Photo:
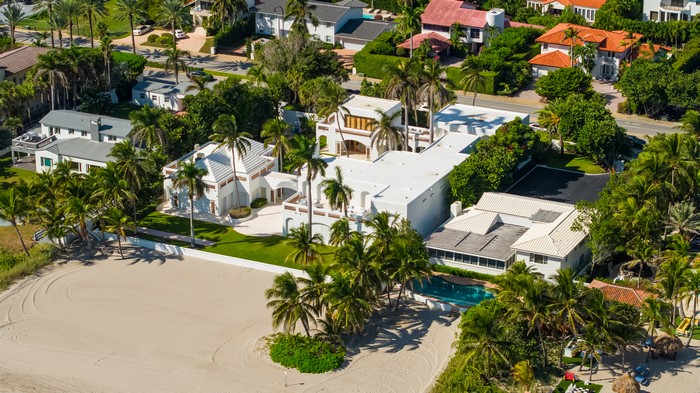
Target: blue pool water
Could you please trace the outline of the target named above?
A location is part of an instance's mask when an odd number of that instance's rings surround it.
[[[363,14],[363,19],[374,20],[375,16],[376,15],[370,14]]]
[[[433,276],[430,281],[424,280],[422,282],[414,281],[414,288],[415,292],[429,296],[441,301],[452,304],[465,307],[475,306],[484,300],[494,298],[494,295],[487,291],[483,286],[477,285],[462,285],[450,283],[439,277]]]

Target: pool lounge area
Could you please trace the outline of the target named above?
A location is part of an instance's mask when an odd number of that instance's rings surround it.
[[[439,276],[432,276],[430,280],[414,281],[413,290],[409,295],[415,300],[426,303],[432,308],[437,308],[446,311],[456,311],[457,308],[461,313],[470,307],[477,305],[484,300],[495,298],[494,295],[486,288],[482,285],[463,285],[450,282]]]

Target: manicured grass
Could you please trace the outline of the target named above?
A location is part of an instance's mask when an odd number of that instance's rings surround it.
[[[596,393],[600,392],[603,386],[595,384],[584,385],[584,382],[578,381],[574,383],[578,387],[589,389]],[[571,381],[561,381],[552,393],[564,393],[567,389],[572,383]]]
[[[211,54],[211,48],[213,47],[214,43],[214,37],[207,37],[202,47],[200,48],[199,53]]]
[[[110,35],[114,38],[123,38],[131,33],[129,22],[127,18],[117,18],[113,16],[117,7],[117,0],[109,0],[105,3],[108,13],[103,19],[108,26]],[[25,19],[19,26],[33,30],[47,31],[49,30],[47,22],[48,16],[45,12],[33,19]],[[80,26],[74,26],[73,34],[76,36],[81,35],[88,38],[90,34],[89,27],[89,22],[81,20]],[[64,39],[70,36],[67,28],[63,35]],[[96,41],[99,38],[95,37]]]
[[[231,77],[235,77],[241,79],[252,79],[251,77],[247,75],[231,73],[216,71],[205,69],[205,72],[214,76],[219,76],[228,78]]]
[[[10,155],[7,155],[0,158],[0,189],[4,190],[10,188],[19,182],[20,179],[29,180],[37,175],[35,172],[23,169],[16,168],[12,166],[12,160]]]
[[[140,107],[129,102],[122,102],[117,104],[110,104],[109,115],[110,116],[123,119],[129,119],[129,115],[132,111],[139,110]]]
[[[280,236],[254,237],[241,234],[237,232],[231,227],[207,222],[195,221],[195,238],[216,241],[215,245],[203,248],[204,251],[242,258],[292,268],[301,268],[301,266],[285,261],[288,255],[294,250],[284,243],[284,238]],[[139,221],[139,226],[189,236],[189,219],[153,212]],[[334,247],[323,246],[320,251],[327,262],[333,261]]]
[[[587,157],[577,156],[566,152],[562,157],[558,152],[551,151],[545,158],[542,163],[543,164],[551,167],[582,172],[588,174],[600,174],[605,173],[605,170]]]

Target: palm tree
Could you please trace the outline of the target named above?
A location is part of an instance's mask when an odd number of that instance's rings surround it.
[[[12,47],[16,44],[15,36],[15,30],[18,25],[24,20],[26,16],[21,6],[13,2],[5,6],[0,13],[5,19],[5,24],[9,26]]]
[[[504,365],[510,367],[511,352],[510,329],[511,324],[503,318],[504,311],[499,305],[497,301],[484,301],[477,307],[471,308],[462,318],[460,325],[461,332],[458,344],[458,351],[465,354],[464,362],[467,364],[473,361],[483,363],[483,373],[487,379],[493,376],[494,371],[498,374]]]
[[[55,5],[55,11],[65,17],[68,23],[70,41],[70,45],[73,46],[74,43],[73,38],[73,28],[74,24],[79,18],[83,13],[84,8],[83,4],[81,0],[60,0]]]
[[[656,255],[656,251],[653,245],[649,241],[638,239],[631,243],[634,245],[630,252],[635,259],[623,266],[627,269],[639,268],[637,288],[640,288],[642,272],[645,268],[653,266]]]
[[[63,34],[63,30],[68,27],[68,20],[65,15],[57,11],[56,7],[57,3],[54,3],[53,13],[49,17],[48,24],[51,30],[58,32],[57,33],[59,45],[59,48],[63,48],[63,40],[62,42]]]
[[[648,297],[643,301],[642,314],[643,318],[648,324],[648,330],[647,332],[649,339],[653,341],[653,338],[656,332],[656,327],[657,323],[661,323],[664,327],[668,325],[668,320],[667,316],[670,309],[670,305],[655,297]],[[649,362],[651,347],[650,345],[647,355],[646,361]]]
[[[644,331],[641,326],[641,323],[632,324],[628,323],[621,323],[615,325],[611,331],[613,340],[618,349],[621,353],[621,372],[625,372],[627,369],[625,363],[625,357],[627,349],[630,345],[637,343],[644,338]]]
[[[676,128],[686,132],[691,135],[697,138],[700,138],[700,112],[690,109],[692,110],[687,110],[680,120],[682,124]]]
[[[582,304],[585,294],[583,285],[575,280],[574,282],[575,272],[571,269],[560,269],[553,277],[555,283],[551,290],[552,300],[553,300],[552,307],[561,333],[560,348],[560,366],[563,362],[564,342],[569,332],[578,336],[578,327],[584,323],[584,317],[582,314]]]
[[[461,70],[462,74],[464,75],[460,83],[465,94],[468,92],[474,92],[473,101],[472,105],[475,105],[475,101],[479,90],[484,90],[486,86],[486,79],[479,70],[473,67],[466,63],[463,63]]]
[[[264,147],[266,148],[270,145],[274,145],[273,154],[278,157],[280,171],[284,170],[283,160],[285,153],[291,149],[291,145],[288,132],[290,127],[282,118],[273,118],[264,123],[260,136],[264,138]]]
[[[314,311],[313,306],[305,301],[302,295],[302,291],[299,286],[298,282],[290,272],[285,273],[275,276],[272,287],[266,290],[265,295],[268,300],[267,307],[273,309],[273,318],[272,322],[275,329],[282,326],[285,332],[294,333],[297,322],[301,321],[303,327],[307,335],[310,336],[310,329],[309,322],[314,320],[313,315]]]
[[[26,254],[29,255],[28,249],[18,228],[19,223],[22,222],[28,213],[28,207],[25,202],[24,198],[17,194],[14,188],[10,188],[4,191],[0,191],[0,218],[10,223],[14,229]]]
[[[316,5],[309,4],[308,0],[287,0],[285,10],[284,20],[291,18],[293,19],[291,30],[306,36],[309,32],[306,23],[307,19],[311,21],[313,26],[317,27],[319,23],[317,17],[311,12],[316,9]]]
[[[178,168],[174,178],[173,187],[182,190],[187,189],[190,206],[190,238],[192,248],[196,247],[194,228],[194,198],[201,198],[204,194],[205,185],[202,179],[208,172],[206,168],[198,166],[196,162],[192,161],[182,161],[178,163]]]
[[[598,365],[601,363],[602,359],[600,354],[602,350],[606,345],[604,334],[598,329],[598,327],[591,323],[587,325],[582,335],[575,345],[574,351],[578,352],[582,352],[582,361],[580,369],[582,369],[584,363],[589,359],[589,380],[592,380],[593,368],[594,360]]]
[[[434,140],[434,124],[433,114],[435,110],[438,110],[453,100],[453,94],[445,85],[447,80],[444,76],[446,71],[446,67],[442,67],[437,59],[426,60],[421,77],[422,81],[422,85],[418,88],[417,93],[420,98],[428,102],[429,114],[429,128],[430,132],[429,141],[431,144]]]
[[[318,93],[318,96],[316,100],[317,114],[320,118],[326,118],[332,115],[335,115],[337,130],[341,137],[342,143],[342,150],[344,150],[347,157],[349,157],[349,153],[345,141],[342,128],[340,124],[340,118],[349,111],[344,107],[342,105],[348,96],[347,90],[345,89],[339,84],[333,81],[330,82],[323,85]]]
[[[340,271],[330,273],[331,279],[326,288],[326,292],[322,298],[327,305],[328,313],[333,320],[338,321],[339,325],[348,333],[360,333],[364,328],[365,319],[371,313],[372,307],[370,303],[365,299],[366,295],[358,284],[353,280],[353,276],[350,272]]]
[[[336,221],[330,226],[329,244],[336,247],[340,247],[349,239],[351,232],[348,218],[342,218]]]
[[[212,11],[219,19],[222,26],[225,26],[227,22],[235,22],[239,15],[246,15],[249,11],[247,3],[245,0],[215,0],[212,4]]]
[[[160,124],[160,120],[165,113],[165,109],[150,106],[146,104],[140,110],[132,111],[129,116],[132,127],[129,136],[136,145],[144,145],[150,149],[163,148],[166,144],[167,133]]]
[[[107,211],[104,217],[107,223],[106,230],[114,232],[116,234],[118,242],[118,248],[122,259],[125,259],[122,246],[122,238],[126,239],[126,234],[124,230],[126,228],[132,224],[129,216],[124,213],[120,208],[116,207],[110,207]]]
[[[401,99],[404,106],[404,150],[408,151],[409,148],[408,143],[409,138],[408,134],[409,120],[409,115],[413,101],[413,98],[418,87],[419,81],[414,65],[411,61],[403,61],[394,66],[387,67],[386,73],[388,77],[385,79],[387,84],[385,94],[388,99]]]
[[[698,298],[700,295],[700,270],[694,269],[696,270],[688,270],[685,274],[684,280],[682,285],[682,289],[689,304],[692,298],[692,311],[690,325],[690,330],[686,344],[687,348],[690,344],[691,340],[694,335],[696,324],[697,308]]]
[[[259,86],[266,81],[266,70],[263,64],[259,64],[250,67],[247,72],[247,75],[253,79],[255,86]]]
[[[511,375],[514,380],[519,384],[525,386],[526,392],[530,391],[532,386],[536,380],[532,366],[530,360],[524,360],[519,362],[514,365],[511,371]]]
[[[96,17],[102,17],[106,15],[107,9],[105,4],[107,0],[83,0],[83,4],[84,10],[87,14],[89,24],[90,34],[90,39],[91,47],[95,48],[94,47],[94,37],[93,22]]]
[[[413,289],[413,282],[427,279],[431,276],[432,270],[426,250],[420,237],[401,236],[393,243],[391,256],[395,261],[390,277],[393,282],[397,282],[401,285],[397,297],[395,311],[398,311],[402,295],[407,286]]]
[[[656,277],[657,283],[657,287],[660,291],[662,295],[671,305],[672,309],[669,316],[669,320],[670,324],[675,324],[676,316],[676,312],[680,298],[682,294],[682,288],[683,282],[686,272],[690,270],[689,262],[687,257],[681,257],[677,255],[671,255],[671,257],[660,265],[658,273]]]
[[[166,60],[165,63],[165,70],[173,70],[175,75],[175,80],[176,84],[179,84],[179,70],[187,70],[187,66],[184,60],[184,58],[190,59],[192,57],[188,51],[177,49],[176,44],[173,42],[173,46],[169,49],[165,51]]]
[[[396,112],[390,115],[378,109],[374,109],[378,116],[378,119],[371,119],[367,124],[374,129],[371,135],[370,142],[370,146],[377,149],[378,153],[381,154],[386,151],[397,150],[402,143],[402,138],[401,133],[397,127],[393,125],[394,121],[401,115],[401,112]]]
[[[243,160],[251,146],[250,140],[253,138],[252,135],[246,132],[239,132],[238,129],[236,119],[233,115],[220,115],[214,122],[212,126],[214,134],[210,135],[210,139],[218,143],[220,147],[225,147],[230,149],[231,155],[230,159],[233,172],[236,209],[240,209],[240,204],[236,165],[236,160]]]
[[[291,230],[285,243],[293,248],[293,251],[285,259],[301,266],[307,266],[314,262],[318,262],[322,260],[322,257],[317,248],[323,243],[323,238],[321,234],[312,234],[308,225],[306,224],[302,224],[298,227]]]
[[[147,19],[148,15],[146,10],[147,6],[140,0],[117,0],[116,4],[114,17],[118,19],[127,19],[129,23],[132,41],[132,53],[136,54],[135,48],[136,49],[134,32],[134,23],[140,23]],[[174,40],[174,33],[173,38]]]
[[[677,233],[687,240],[690,240],[691,237],[700,233],[700,215],[696,212],[694,204],[690,201],[682,201],[669,206],[668,217],[666,220],[666,227],[672,231],[670,234]]]
[[[110,36],[109,35],[105,35],[100,38],[100,50],[102,53],[106,71],[105,70],[107,92],[111,92],[111,54],[115,47]]]
[[[134,197],[131,191],[129,182],[123,176],[117,163],[111,161],[106,163],[106,167],[97,169],[95,177],[97,184],[93,197],[103,202],[103,205],[109,207],[116,207],[123,208],[127,201],[131,201]]]
[[[571,67],[575,66],[574,65],[574,61],[575,57],[574,52],[574,47],[579,37],[580,30],[573,27],[568,27],[563,31],[564,35],[562,42],[563,44],[566,40],[570,40],[570,51]]]
[[[392,257],[392,246],[399,235],[398,220],[398,216],[391,215],[386,211],[381,211],[372,217],[365,225],[372,230],[370,236],[372,240],[371,246],[376,257],[380,264],[388,264],[380,269],[381,278],[386,284],[386,292],[388,303],[388,307],[391,308],[391,299],[390,295],[395,283],[391,277],[395,270],[397,259]]]
[[[340,248],[336,251],[335,255],[339,269],[349,272],[354,285],[359,286],[364,295],[364,299],[370,301],[374,301],[376,292],[380,287],[381,283],[375,262],[376,256],[373,249],[368,246],[371,239],[360,232],[352,232],[349,237]]]
[[[173,49],[176,49],[176,44],[175,31],[177,27],[181,27],[189,22],[189,8],[180,0],[163,0],[158,9],[157,17],[160,25],[171,28],[171,33],[173,37]]]
[[[552,141],[552,135],[555,131],[559,134],[560,140],[560,154],[563,155],[564,151],[563,132],[560,132],[559,128],[563,117],[565,115],[567,108],[566,102],[558,98],[549,102],[543,109],[536,111],[538,122],[549,132],[550,138],[550,146]]]
[[[485,33],[487,34],[488,44],[490,48],[491,44],[490,40],[496,37],[501,33],[501,29],[499,26],[491,25],[487,25],[485,28]]]
[[[290,155],[290,169],[300,171],[305,168],[306,174],[308,213],[309,236],[313,236],[312,217],[313,202],[312,187],[312,182],[318,175],[325,176],[325,168],[329,165],[325,161],[316,155],[318,144],[316,138],[299,136],[294,139],[294,146]]]
[[[78,233],[89,249],[91,247],[90,236],[88,232],[87,223],[92,216],[95,210],[94,197],[94,185],[93,178],[78,174],[71,174],[68,179],[67,184],[65,184],[65,201],[62,206],[67,222],[72,223],[78,227]]]
[[[113,146],[108,157],[113,157],[121,177],[126,180],[129,186],[133,211],[133,218],[134,232],[137,233],[137,210],[138,192],[141,188],[143,184],[143,179],[145,176],[144,164],[145,158],[134,146],[129,139],[117,143]]]
[[[398,29],[404,34],[409,35],[409,49],[410,47],[409,57],[413,58],[413,33],[421,30],[421,16],[424,10],[420,7],[413,7],[405,4],[400,11],[401,16],[398,22]]]
[[[318,316],[322,315],[325,305],[323,301],[323,296],[325,293],[327,276],[329,272],[329,266],[316,262],[306,265],[304,271],[308,277],[300,277],[297,279],[299,283],[305,285],[301,291],[302,300],[306,303],[311,305],[316,315]]]
[[[465,46],[466,48],[465,42],[467,38],[466,34],[462,26],[459,22],[454,22],[450,29],[450,38],[452,49],[456,51],[461,54],[465,53]]]
[[[55,3],[55,0],[38,0],[34,2],[34,6],[31,11],[37,13],[46,10],[49,22],[48,24],[51,38],[51,47],[53,48],[55,47],[54,34],[54,27],[52,22],[54,12],[53,11],[53,7]]]
[[[342,209],[346,218],[347,216],[347,209],[352,197],[354,190],[346,184],[343,181],[342,171],[340,166],[336,166],[335,169],[336,177],[333,179],[325,179],[320,184],[324,189],[324,193],[331,207],[332,208],[338,210]]]

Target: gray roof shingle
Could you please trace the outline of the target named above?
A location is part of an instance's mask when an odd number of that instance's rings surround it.
[[[505,261],[514,251],[509,247],[522,236],[527,230],[527,228],[514,225],[498,223],[490,230],[488,234],[484,235],[447,228],[440,228],[430,235],[426,240],[426,246],[430,248],[435,248],[449,251],[453,251],[465,254]]]
[[[340,3],[329,3],[317,1],[308,1],[308,4],[317,7],[310,12],[321,22],[329,22],[334,23],[340,20],[347,12],[350,8],[361,8],[366,7],[367,4],[354,0],[348,0]],[[262,0],[255,5],[252,9],[255,12],[269,14],[280,14],[279,8],[276,12],[275,10],[278,6],[285,10],[286,0]],[[346,4],[348,5],[341,5],[341,3]]]
[[[393,23],[387,22],[362,19],[354,19],[347,22],[336,34],[337,37],[344,37],[361,40],[368,41],[368,42],[374,40],[377,36],[393,27]]]
[[[0,68],[5,69],[5,72],[9,74],[15,74],[32,67],[37,63],[39,55],[47,52],[50,48],[37,47],[33,46],[22,46],[22,47],[0,54]]]
[[[78,137],[71,139],[59,139],[42,149],[61,155],[65,159],[76,158],[94,161],[104,163],[110,161],[109,155],[114,144],[109,142],[99,142],[90,140],[85,138]]]
[[[83,131],[90,131],[90,122],[100,120],[100,134],[104,135],[113,136],[123,139],[127,137],[131,130],[131,124],[129,120],[99,115],[85,113],[69,110],[52,110],[39,122],[43,125],[52,126]]]

